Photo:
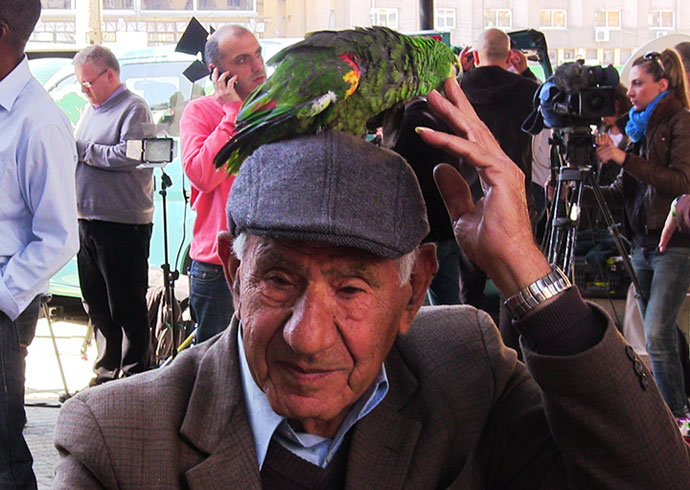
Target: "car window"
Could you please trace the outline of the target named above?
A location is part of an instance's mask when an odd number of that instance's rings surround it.
[[[200,84],[192,84],[182,73],[188,65],[187,61],[164,62],[166,61],[129,62],[121,59],[121,71],[120,78],[129,90],[145,99],[152,111],[155,123],[161,126],[169,136],[179,136],[179,119],[188,101],[204,94],[204,81]],[[63,78],[56,76],[50,80],[49,92],[58,105],[68,116],[75,125],[87,101],[73,72],[63,72]]]
[[[43,84],[58,71],[66,66],[71,65],[71,59],[67,58],[51,57],[45,58],[31,59],[28,61],[30,70],[37,80]]]

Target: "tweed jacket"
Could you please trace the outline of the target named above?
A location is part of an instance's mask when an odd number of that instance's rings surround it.
[[[610,323],[601,342],[582,354],[564,357],[539,356],[527,350],[525,355],[531,374],[502,343],[499,334],[489,316],[468,306],[423,308],[407,335],[400,337],[385,362],[391,388],[385,400],[355,426],[348,455],[346,489],[423,489],[446,488],[479,489],[553,489],[564,488],[687,489],[690,482],[690,455],[646,368]],[[88,390],[67,401],[59,415],[54,439],[61,456],[56,469],[55,488],[164,489],[257,489],[262,484],[244,402],[237,357],[237,320],[224,333],[183,353],[170,366]]]

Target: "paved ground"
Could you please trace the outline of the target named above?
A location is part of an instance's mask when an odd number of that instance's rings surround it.
[[[24,432],[25,437],[34,457],[34,470],[36,474],[39,489],[51,489],[54,465],[59,456],[53,445],[53,432],[60,405],[58,397],[65,392],[47,321],[40,318],[37,327],[36,336],[28,351],[26,381],[27,425]],[[53,322],[53,328],[65,375],[67,387],[71,393],[84,387],[92,377],[91,368],[96,355],[95,342],[87,348],[82,355],[81,351],[87,329],[85,325],[62,322]]]

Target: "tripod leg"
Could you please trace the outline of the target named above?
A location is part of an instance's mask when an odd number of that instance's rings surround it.
[[[640,287],[639,281],[633,269],[629,254],[622,240],[617,226],[605,201],[598,185],[594,179],[591,172],[588,177],[588,183],[591,187],[597,202],[599,208],[606,223],[607,228],[613,239],[618,252],[621,257],[627,273],[635,287],[637,296],[644,302],[647,302]]]

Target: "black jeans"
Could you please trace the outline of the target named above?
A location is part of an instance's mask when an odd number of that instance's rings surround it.
[[[40,303],[40,298],[36,297],[14,322],[0,311],[0,489],[36,489],[36,481],[32,468],[33,460],[29,449],[23,437],[23,429],[26,423],[24,404],[25,361],[28,346],[34,338]]]
[[[135,225],[94,220],[79,220],[80,249],[77,256],[80,285],[86,309],[94,328],[98,349],[98,356],[94,366],[97,384],[114,379],[121,375],[125,376],[144,371],[148,368],[148,357],[150,333],[147,314],[146,294],[148,285],[148,261],[152,224]]]

